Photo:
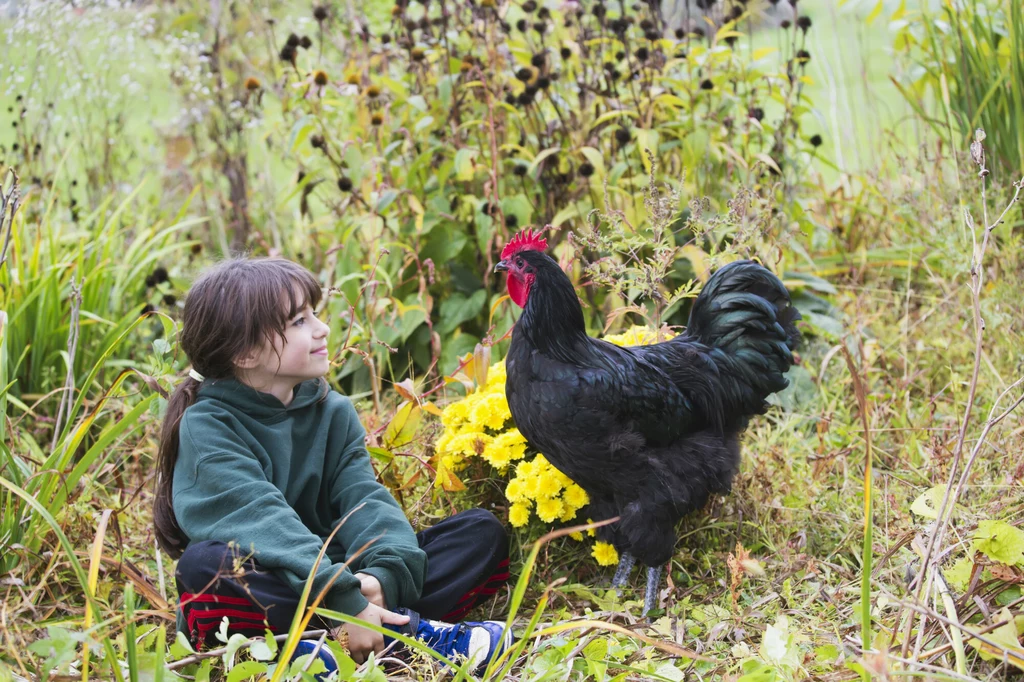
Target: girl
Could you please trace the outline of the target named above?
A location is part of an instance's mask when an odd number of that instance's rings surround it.
[[[186,298],[179,341],[193,368],[171,396],[161,432],[154,513],[156,534],[161,547],[178,561],[175,577],[180,597],[178,624],[196,647],[216,644],[215,633],[226,615],[230,631],[251,635],[289,630],[301,592],[323,544],[340,523],[312,582],[312,595],[318,594],[339,573],[321,605],[420,638],[447,656],[460,654],[481,665],[509,645],[511,636],[502,637],[503,624],[491,621],[453,625],[433,619],[458,620],[483,597],[493,594],[508,577],[508,547],[504,529],[491,513],[479,509],[461,513],[415,534],[399,505],[375,477],[364,443],[364,431],[349,399],[329,389],[324,377],[330,366],[327,340],[329,328],[313,314],[323,291],[311,272],[288,260],[240,258],[223,262],[198,278]],[[367,628],[330,621],[319,623],[345,644],[357,663],[384,648],[385,638]]]

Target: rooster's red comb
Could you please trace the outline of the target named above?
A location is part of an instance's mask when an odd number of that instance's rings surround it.
[[[542,236],[541,232],[534,233],[530,229],[526,229],[516,235],[506,244],[501,253],[501,259],[504,260],[521,251],[526,250],[533,250],[544,251],[547,247],[547,241]]]

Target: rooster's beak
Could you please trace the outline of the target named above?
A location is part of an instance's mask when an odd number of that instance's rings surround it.
[[[494,272],[506,272],[509,270],[508,263],[504,260],[500,260],[494,267]]]

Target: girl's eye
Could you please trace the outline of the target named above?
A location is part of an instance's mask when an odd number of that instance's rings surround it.
[[[304,323],[305,319],[304,317],[300,317],[295,320],[293,324],[297,326],[299,326]]]

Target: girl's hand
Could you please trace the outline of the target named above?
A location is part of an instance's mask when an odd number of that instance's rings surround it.
[[[384,598],[381,585],[376,577],[361,572],[354,575],[360,580],[361,586],[361,593],[369,602],[384,609],[388,608]]]
[[[384,647],[384,640],[382,634],[354,624],[346,624],[339,628],[347,634],[347,646],[350,654],[357,664],[361,664],[366,660],[371,652],[380,653]],[[409,622],[409,616],[394,613],[371,603],[361,612],[355,616],[366,622],[377,626],[388,625],[403,625]]]

